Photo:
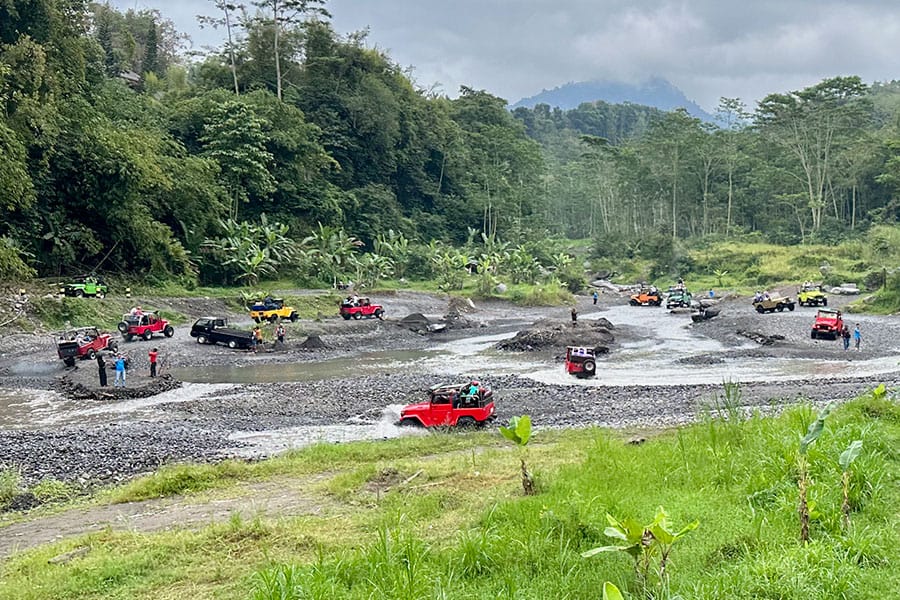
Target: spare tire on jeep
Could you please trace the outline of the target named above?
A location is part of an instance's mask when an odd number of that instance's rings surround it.
[[[117,328],[119,332],[123,334],[123,335],[127,333],[128,329],[128,324],[124,321],[122,321],[118,323]]]

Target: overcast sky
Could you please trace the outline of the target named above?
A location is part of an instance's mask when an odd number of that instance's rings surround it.
[[[334,28],[341,34],[369,27],[368,44],[385,50],[402,66],[415,66],[414,77],[423,88],[437,83],[443,92],[454,97],[460,85],[486,89],[512,102],[567,82],[600,79],[638,81],[655,75],[667,79],[708,110],[713,109],[721,96],[740,97],[750,105],[768,93],[799,89],[835,75],[861,75],[866,82],[900,79],[900,3],[896,0],[671,0],[329,0]],[[112,0],[112,4],[126,8],[155,7],[191,36],[196,47],[218,43],[217,33],[197,28],[195,15],[213,12],[210,0]]]

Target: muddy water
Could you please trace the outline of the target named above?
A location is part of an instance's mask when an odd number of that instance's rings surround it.
[[[147,398],[131,399],[113,403],[101,403],[72,400],[54,392],[35,390],[0,390],[0,429],[47,429],[69,425],[104,424],[123,420],[134,421],[158,421],[166,419],[166,415],[158,409],[159,404],[177,402],[189,402],[232,386],[229,385],[209,385],[187,384],[181,388]]]
[[[300,363],[275,365],[215,366],[172,370],[173,376],[184,381],[203,383],[264,383],[305,381],[361,375],[375,375],[389,373],[413,373],[417,372],[450,376],[465,374],[493,373],[498,374],[525,374],[538,368],[543,364],[537,357],[505,353],[492,349],[496,342],[515,336],[515,330],[507,333],[479,336],[436,344],[433,349],[425,351],[385,351],[365,353],[353,357],[329,359],[312,363]]]
[[[322,442],[335,443],[396,438],[402,436],[427,435],[427,429],[397,426],[402,405],[397,404],[386,407],[380,420],[374,423],[361,421],[354,424],[293,427],[275,430],[246,432],[242,431],[232,433],[228,438],[242,445],[226,452],[238,456],[253,457],[261,455],[272,455],[289,450],[297,449]]]

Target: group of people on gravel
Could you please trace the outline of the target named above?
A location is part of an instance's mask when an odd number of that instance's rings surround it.
[[[851,337],[854,341],[854,346],[857,351],[861,351],[861,332],[859,323],[857,323],[852,333],[847,325],[844,325],[843,329],[841,332],[841,336],[843,347],[845,351],[849,350]]]
[[[121,353],[114,354],[113,365],[115,373],[114,387],[126,387],[127,376],[127,372],[130,367],[130,359],[125,355]],[[108,387],[107,362],[102,352],[97,354],[96,360],[98,368],[99,383],[101,387]],[[154,347],[148,352],[149,368],[149,374],[151,378],[157,377],[158,369],[160,364],[158,348]]]
[[[258,352],[259,347],[264,344],[264,339],[262,331],[259,325],[256,325],[252,331],[250,351],[254,353]],[[274,331],[274,336],[279,344],[284,344],[286,335],[286,328],[282,323],[278,323]]]

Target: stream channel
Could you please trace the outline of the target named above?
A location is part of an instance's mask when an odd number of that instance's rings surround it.
[[[87,403],[66,399],[51,391],[0,389],[0,429],[48,430],[64,426],[86,426],[122,422],[164,422],[172,418],[158,406],[165,403],[191,402],[243,384],[305,382],[353,376],[377,376],[386,374],[413,373],[448,379],[505,375],[515,375],[545,384],[565,386],[609,386],[719,384],[727,380],[738,382],[782,382],[807,379],[873,376],[898,370],[897,350],[886,356],[864,360],[847,360],[846,354],[836,353],[834,360],[799,358],[733,358],[700,367],[678,361],[690,357],[736,349],[694,331],[688,315],[673,315],[663,311],[637,310],[627,306],[620,306],[582,316],[581,321],[602,316],[614,323],[618,331],[626,333],[620,346],[598,362],[598,377],[586,381],[566,375],[560,361],[543,353],[512,353],[495,350],[496,343],[515,335],[516,330],[443,342],[438,340],[431,349],[370,352],[318,361],[286,364],[226,365],[172,369],[172,375],[185,382],[183,388],[152,397],[112,403]],[[242,447],[228,450],[229,454],[260,456],[321,441],[338,442],[423,434],[420,430],[396,427],[401,405],[386,405],[379,421],[352,420],[346,423],[296,427],[263,431],[232,431],[228,436]],[[757,348],[757,344],[747,341],[746,349]]]

